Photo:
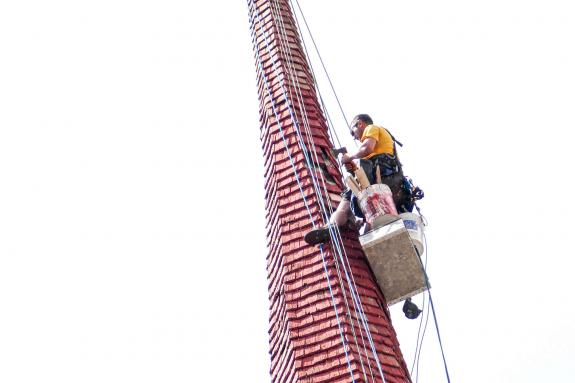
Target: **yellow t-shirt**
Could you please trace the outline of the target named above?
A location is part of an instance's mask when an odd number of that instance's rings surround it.
[[[394,149],[393,140],[390,134],[384,128],[374,125],[368,125],[365,129],[363,133],[361,138],[361,142],[368,138],[373,138],[376,142],[373,152],[363,159],[368,159],[377,155],[382,154],[387,154],[394,155]]]

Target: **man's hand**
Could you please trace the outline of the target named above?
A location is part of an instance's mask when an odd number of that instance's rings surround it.
[[[352,172],[356,170],[357,168],[356,164],[352,161],[352,162],[347,163],[344,165],[346,169],[348,172]]]
[[[346,152],[345,154],[341,154],[339,158],[340,162],[344,165],[347,171],[352,172],[357,168],[356,164],[353,162],[353,158],[349,155]]]
[[[353,159],[349,154],[345,153],[346,154],[342,154],[340,159],[341,163],[345,165],[352,162],[353,160]]]

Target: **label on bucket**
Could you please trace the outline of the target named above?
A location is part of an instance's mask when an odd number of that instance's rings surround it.
[[[413,220],[405,220],[403,221],[406,228],[406,229],[411,230],[416,230],[418,229],[417,224],[417,222]]]

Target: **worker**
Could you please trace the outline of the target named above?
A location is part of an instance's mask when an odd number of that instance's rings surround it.
[[[352,121],[350,128],[352,136],[361,142],[359,149],[354,153],[346,153],[341,155],[340,160],[349,172],[354,169],[354,160],[359,160],[359,164],[365,172],[371,185],[375,183],[378,177],[375,172],[379,171],[382,183],[388,185],[392,192],[394,202],[399,213],[409,211],[413,208],[406,203],[409,199],[406,191],[403,186],[404,178],[400,163],[398,159],[393,136],[384,128],[373,124],[371,117],[366,114],[358,114]],[[363,217],[356,198],[350,189],[346,189],[342,194],[342,198],[336,210],[331,216],[328,224],[320,228],[312,230],[305,234],[304,239],[307,243],[312,245],[326,242],[330,240],[330,227],[342,227],[346,226],[352,229],[358,229],[362,221],[358,221],[355,216]]]

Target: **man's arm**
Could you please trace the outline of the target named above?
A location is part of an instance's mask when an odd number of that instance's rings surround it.
[[[350,163],[355,159],[360,159],[365,157],[372,153],[375,147],[377,141],[373,138],[369,137],[364,140],[356,153],[352,154],[343,154],[340,161],[344,164]]]

